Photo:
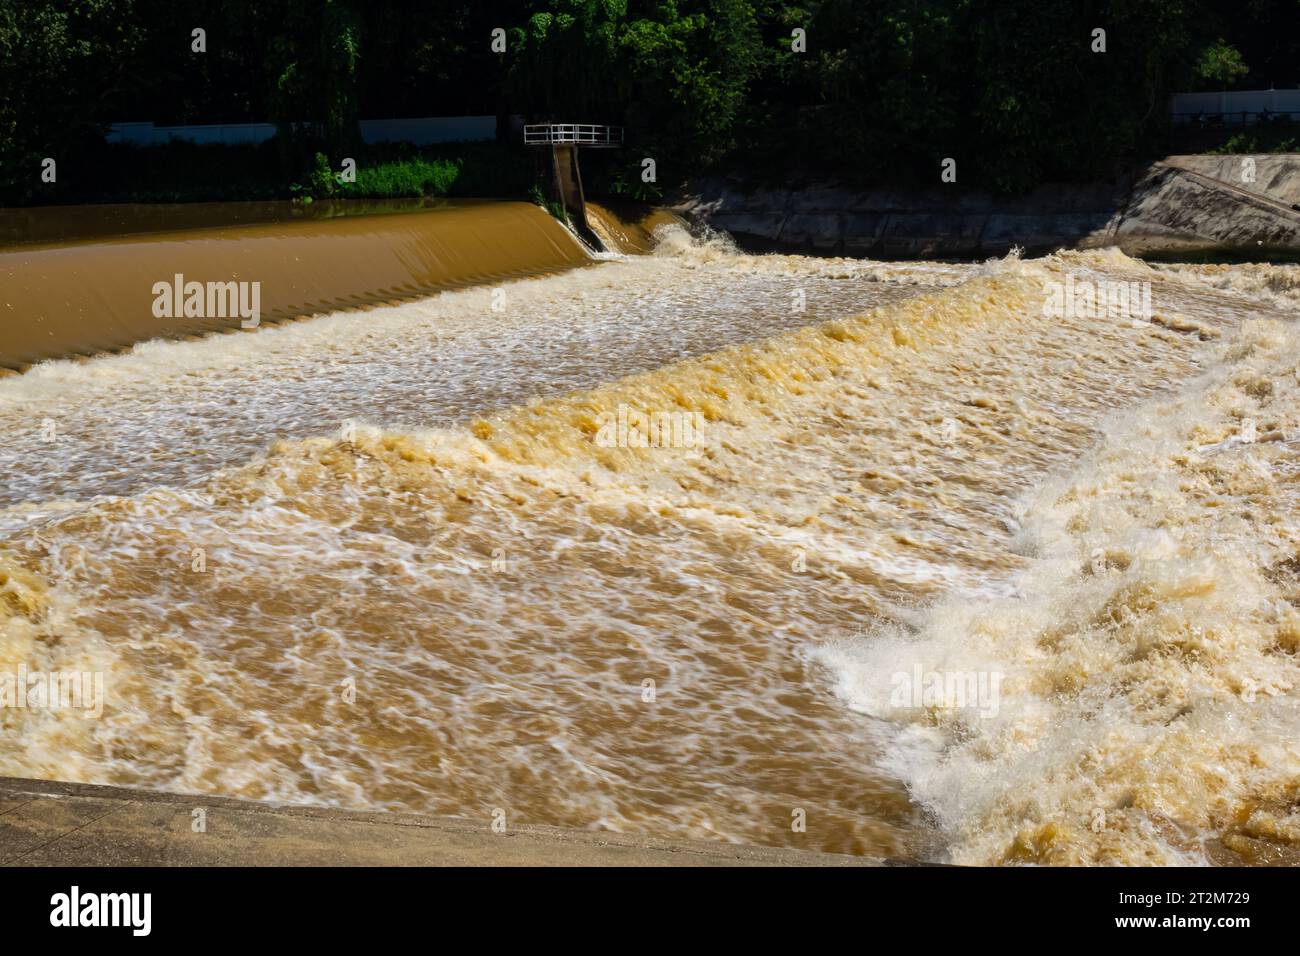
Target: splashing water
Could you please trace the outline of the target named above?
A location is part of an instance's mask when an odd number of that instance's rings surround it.
[[[103,718],[7,709],[0,772],[346,806],[483,816],[503,807],[512,820],[965,862],[1273,861],[1296,853],[1296,653],[1300,630],[1293,429],[1300,428],[1294,333],[1279,302],[1102,251],[970,266],[751,256],[668,229],[654,254],[505,286],[510,307],[494,314],[485,289],[208,341],[142,345],[126,356],[44,366],[0,383],[6,483],[0,521],[0,662],[107,671],[109,700]],[[1044,315],[1044,288],[1069,274],[1152,283],[1153,321]],[[978,709],[897,700],[898,676],[921,672],[999,675],[998,694]]]

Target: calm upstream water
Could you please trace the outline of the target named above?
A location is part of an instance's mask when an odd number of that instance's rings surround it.
[[[1111,251],[965,265],[748,256],[668,227],[653,254],[239,334],[140,345],[128,354],[41,365],[0,382],[0,670],[102,671],[109,699],[99,720],[60,710],[1,709],[0,773],[331,805],[568,826],[967,863],[1300,862],[1300,342],[1294,322],[1300,279],[1296,266],[1148,266]],[[1044,290],[1067,280],[1150,283],[1152,319],[1044,315]],[[899,698],[900,675],[977,674],[984,689],[976,707]],[[672,416],[678,439],[641,447],[609,424],[630,412]]]

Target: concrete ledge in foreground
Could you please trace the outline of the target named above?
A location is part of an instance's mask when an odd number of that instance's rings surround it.
[[[796,850],[701,842],[668,842],[637,836],[533,826],[514,827],[506,834],[493,833],[488,824],[463,819],[271,804],[202,795],[187,795],[105,786],[0,777],[0,864],[7,866],[365,866],[833,866],[880,865],[882,860]],[[205,810],[206,833],[192,832],[194,809]]]

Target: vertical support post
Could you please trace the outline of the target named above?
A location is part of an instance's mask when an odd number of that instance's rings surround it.
[[[552,144],[552,167],[556,198],[563,206],[575,231],[594,249],[603,250],[605,246],[591,229],[586,218],[585,201],[578,159],[578,149],[576,145]]]

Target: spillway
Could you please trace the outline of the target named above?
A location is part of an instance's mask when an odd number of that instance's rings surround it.
[[[963,264],[745,255],[721,240],[660,227],[650,254],[590,260],[537,209],[509,207],[355,222],[342,238],[276,224],[191,240],[233,268],[248,247],[298,249],[265,257],[299,276],[282,302],[327,309],[359,274],[385,296],[450,276],[492,275],[492,283],[230,335],[138,342],[128,353],[41,363],[0,383],[0,673],[98,673],[107,697],[100,717],[45,707],[1,707],[0,774],[373,810],[396,810],[621,832],[966,863],[1261,863],[1295,861],[1300,615],[1297,268],[1284,266],[1150,266],[1112,250]],[[1044,309],[1051,291],[1066,283],[1146,284],[1154,314],[1138,319]],[[63,249],[69,284],[77,253],[190,271],[206,261],[183,237],[167,234]],[[936,674],[974,677],[977,707],[898,691]],[[462,223],[455,242],[423,235],[421,223]],[[83,292],[89,327],[117,328]],[[131,290],[155,276],[120,268]]]

